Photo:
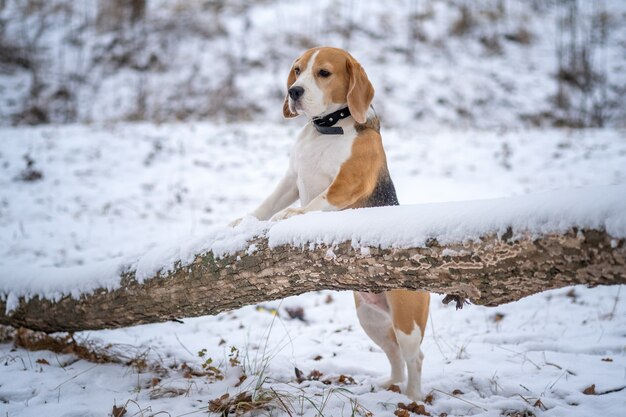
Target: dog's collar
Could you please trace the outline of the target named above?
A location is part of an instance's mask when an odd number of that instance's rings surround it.
[[[343,128],[339,127],[332,127],[340,120],[349,117],[351,114],[349,109],[350,108],[346,107],[322,117],[317,117],[312,119],[313,125],[318,132],[322,134],[333,135],[338,135],[344,133]]]

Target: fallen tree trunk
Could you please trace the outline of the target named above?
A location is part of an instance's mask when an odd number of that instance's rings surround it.
[[[425,247],[398,249],[365,248],[355,249],[347,242],[329,247],[302,248],[286,245],[270,248],[267,237],[259,237],[249,243],[256,245],[256,251],[250,254],[244,251],[216,260],[211,252],[197,256],[192,263],[164,276],[158,276],[140,284],[131,272],[123,276],[121,288],[113,291],[102,290],[74,299],[68,296],[57,302],[36,298],[26,301],[22,299],[15,310],[6,315],[6,301],[0,301],[0,323],[47,332],[113,328],[213,314],[251,304],[323,289],[379,292],[396,288],[423,289],[438,293],[457,295],[477,304],[493,306],[517,300],[538,292],[577,284],[596,285],[626,284],[626,245],[624,239],[615,239],[602,230],[588,230],[546,235],[535,239],[527,236],[511,240],[511,234],[485,236],[478,241],[446,245],[432,241]]]

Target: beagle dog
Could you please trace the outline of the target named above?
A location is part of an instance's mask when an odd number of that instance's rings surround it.
[[[395,188],[389,174],[381,138],[378,119],[370,106],[374,96],[374,90],[362,66],[346,51],[329,47],[318,47],[306,51],[294,61],[287,80],[287,93],[283,106],[283,114],[287,119],[302,115],[308,119],[292,150],[287,171],[275,189],[251,215],[261,220],[280,220],[312,211],[331,211],[355,208],[398,205]],[[378,294],[355,291],[354,296],[358,318],[367,335],[386,353],[391,366],[391,377],[381,385],[387,386],[405,381],[405,368],[408,376],[405,394],[413,400],[421,400],[421,373],[423,357],[420,347],[428,317],[430,293],[422,291],[394,290]],[[288,207],[299,199],[302,207],[294,208]]]

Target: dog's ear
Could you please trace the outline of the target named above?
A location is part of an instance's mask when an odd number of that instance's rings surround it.
[[[289,104],[289,95],[288,90],[283,103],[283,116],[286,118],[293,118],[299,115],[290,111]],[[287,83],[287,91],[291,86],[296,80],[296,76],[294,70],[294,65],[292,65],[288,76]]]
[[[374,89],[362,67],[354,58],[350,57],[347,61],[348,87],[347,100],[348,106],[352,115],[356,122],[362,124],[366,122],[368,110],[374,96]]]

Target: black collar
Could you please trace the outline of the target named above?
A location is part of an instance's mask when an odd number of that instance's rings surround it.
[[[334,125],[340,120],[348,117],[351,115],[350,111],[348,107],[347,107],[322,117],[317,117],[312,120],[313,125],[318,132],[322,134],[335,135],[343,134],[344,132],[341,127],[331,127]]]

